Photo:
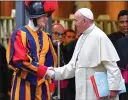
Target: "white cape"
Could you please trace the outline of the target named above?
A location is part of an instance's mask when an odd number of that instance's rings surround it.
[[[77,43],[73,57],[74,60],[78,59],[78,62],[77,62],[80,67],[94,67],[101,63],[101,61],[119,61],[119,57],[113,45],[109,39],[104,32],[103,32],[94,25],[93,25],[87,30],[86,30],[80,38]],[[83,44],[81,43],[81,39],[84,43]],[[81,63],[81,61],[83,61],[84,59],[84,62]],[[82,46],[81,48],[80,45],[82,45]]]

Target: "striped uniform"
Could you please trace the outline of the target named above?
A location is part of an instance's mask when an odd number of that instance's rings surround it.
[[[45,32],[40,31],[38,32],[33,31],[28,25],[26,25],[18,30],[14,31],[9,40],[9,42],[7,50],[7,60],[10,68],[14,70],[14,75],[12,83],[11,96],[11,100],[50,100],[50,92],[49,83],[52,81],[44,80],[46,79],[42,76],[45,76],[47,68],[42,65],[49,66],[47,67],[53,66],[55,67],[57,63],[57,57],[54,50],[51,40],[50,36]]]

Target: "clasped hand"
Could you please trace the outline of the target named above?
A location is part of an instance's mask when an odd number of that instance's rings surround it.
[[[55,75],[55,72],[53,67],[48,67],[46,74],[45,79],[52,79],[50,78],[54,79]]]

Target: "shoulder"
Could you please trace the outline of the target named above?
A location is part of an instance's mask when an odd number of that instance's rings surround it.
[[[42,32],[48,35],[50,35],[50,33],[44,31]]]
[[[73,40],[73,41],[67,44],[66,47],[67,51],[74,51],[77,41],[78,40]]]
[[[127,44],[128,42],[128,36],[124,36],[126,37],[121,38],[116,42],[118,43],[122,43]]]
[[[51,37],[51,34],[47,32],[43,31],[42,32],[42,33],[48,35],[46,36]]]
[[[68,43],[65,47],[69,50],[70,49],[74,49],[76,45],[77,41],[78,40],[73,40],[72,42]]]
[[[44,34],[50,35],[50,33],[43,31],[41,32]]]
[[[110,34],[109,33],[108,37],[116,37],[114,36],[119,37],[124,35],[120,32],[115,32]]]
[[[99,38],[106,38],[107,36],[105,32],[104,32],[96,26],[95,27],[91,33],[90,36],[96,39]]]
[[[14,30],[10,37],[11,42],[14,43],[14,41],[16,41],[25,42],[26,44],[26,38],[27,36],[25,31],[20,28],[15,30]]]
[[[115,33],[110,33],[112,34],[108,35],[108,38],[112,41],[116,41],[121,38],[124,37],[124,34],[120,32],[113,32]]]
[[[18,29],[15,29],[12,34],[13,35],[19,35],[23,33],[24,34],[26,34],[26,31],[22,29],[26,26],[24,26]]]
[[[76,45],[77,41],[78,40],[73,40],[73,41],[67,44],[67,46],[71,46]]]
[[[102,30],[97,27],[95,27],[89,37],[88,40],[91,44],[92,41],[95,41],[94,45],[95,44],[99,44],[100,43],[104,44],[105,42],[105,44],[108,43],[106,44],[110,43],[110,39],[107,37],[106,33],[102,31]]]
[[[47,32],[43,31],[42,33],[45,37],[49,38],[52,42],[53,40],[51,34]]]

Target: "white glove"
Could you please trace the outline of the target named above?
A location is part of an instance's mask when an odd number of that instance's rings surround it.
[[[47,69],[46,75],[47,75],[53,79],[54,79],[55,73],[55,71],[50,69]]]
[[[47,68],[50,70],[53,70],[54,72],[54,68],[52,66]]]

